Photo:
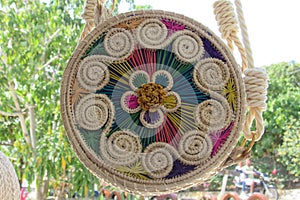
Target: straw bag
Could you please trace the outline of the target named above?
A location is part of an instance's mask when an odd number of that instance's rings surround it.
[[[176,13],[154,10],[129,12],[105,19],[82,37],[68,63],[64,73],[61,88],[61,108],[64,125],[72,147],[83,164],[100,179],[128,192],[145,195],[168,193],[181,190],[203,182],[226,167],[249,155],[249,148],[237,145],[244,123],[246,104],[246,92],[241,70],[227,45],[205,26],[194,20]]]
[[[1,152],[0,153],[0,199],[11,200],[19,200],[20,198],[20,187],[18,179],[14,169],[12,165],[6,156]]]

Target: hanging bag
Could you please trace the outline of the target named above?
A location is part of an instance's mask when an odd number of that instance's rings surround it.
[[[182,190],[205,181],[223,169],[247,157],[256,138],[255,134],[250,133],[250,143],[247,148],[246,138],[241,145],[237,145],[244,125],[246,109],[246,94],[242,71],[235,60],[229,47],[207,27],[197,21],[176,13],[154,10],[133,11],[110,17],[110,13],[101,2],[87,1],[84,17],[87,23],[80,40],[65,69],[61,87],[61,111],[65,128],[72,147],[83,164],[100,179],[130,193],[146,195],[152,195]]]

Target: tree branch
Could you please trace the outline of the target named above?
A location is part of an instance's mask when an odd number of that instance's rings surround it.
[[[31,141],[31,139],[28,133],[28,129],[27,131],[24,115],[20,112],[21,110],[19,103],[19,102],[14,86],[12,83],[7,84],[9,85],[9,89],[11,92],[15,106],[17,112],[19,112],[19,115],[18,115],[20,122],[21,127],[26,143],[30,145],[31,146],[32,146]]]
[[[0,115],[10,117],[17,117],[21,114],[26,114],[26,112],[25,111],[21,112],[14,113],[10,113],[3,111],[0,110]]]
[[[0,143],[0,146],[13,146],[13,144],[11,143]]]
[[[57,32],[55,32],[50,36],[48,40],[45,41],[45,46],[52,42],[53,39],[59,34],[60,30],[59,28],[58,30],[55,31]]]
[[[8,113],[0,110],[0,115],[4,116],[13,117],[18,117],[19,115],[19,113]]]
[[[32,105],[28,106],[28,107],[30,122],[30,134],[33,150],[34,154],[35,153],[36,143],[36,134],[35,129],[36,131],[36,125],[34,112],[34,108],[36,108],[36,106]]]
[[[43,68],[49,65],[50,64],[55,60],[59,58],[59,56],[57,55],[53,57],[46,62],[42,67]]]

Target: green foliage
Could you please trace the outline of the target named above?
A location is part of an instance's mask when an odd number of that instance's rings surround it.
[[[60,84],[64,68],[76,45],[84,25],[81,17],[84,1],[76,0],[54,0],[46,1],[34,0],[30,1],[0,0],[0,111],[10,114],[15,113],[11,116],[0,115],[0,149],[14,161],[14,165],[20,180],[26,179],[31,185],[35,179],[37,187],[43,187],[47,190],[47,181],[49,181],[49,188],[56,192],[60,190],[66,190],[70,195],[77,191],[83,197],[94,188],[94,184],[98,182],[97,178],[89,172],[77,158],[66,137],[60,116]],[[36,144],[28,143],[20,126],[21,119],[15,114],[22,112],[25,119],[25,128],[29,134],[31,125],[27,107],[31,105],[35,105],[35,123],[33,128],[35,132]],[[14,86],[21,110],[17,110],[12,91],[8,87]],[[133,0],[126,0],[130,5],[130,9],[144,8],[142,6],[136,7]],[[84,135],[85,139],[94,139],[89,135]],[[99,144],[94,144],[91,148],[97,148]],[[109,7],[112,1],[106,1]],[[120,1],[117,0],[117,6]]]
[[[264,113],[265,131],[263,138],[253,147],[252,156],[256,161],[259,167],[269,174],[274,169],[278,170],[277,178],[282,180],[291,178],[300,175],[300,159],[299,155],[300,149],[300,132],[299,125],[300,109],[299,105],[300,93],[300,65],[292,63],[278,63],[270,66],[266,68],[270,79],[269,82],[267,107],[267,111]]]
[[[300,175],[300,153],[299,155],[300,149],[300,123],[297,119],[292,119],[288,124],[289,129],[285,131],[283,137],[283,141],[281,145],[278,150],[278,151],[280,158],[280,162],[285,165],[289,173],[299,177]]]
[[[50,186],[54,189],[70,186],[70,190],[78,190],[85,186],[91,188],[97,180],[78,160],[70,146],[65,135],[60,116],[60,83],[66,63],[76,45],[83,26],[80,16],[84,2],[77,0],[70,0],[66,1],[54,0],[43,3],[38,0],[28,1],[1,0],[0,25],[1,29],[0,34],[0,110],[9,113],[17,113],[9,85],[15,86],[18,101],[23,112],[27,112],[24,117],[28,133],[30,125],[28,115],[28,105],[35,105],[35,120],[36,148],[24,140],[23,133],[20,127],[20,121],[18,117],[5,117],[0,115],[0,140],[2,145],[1,150],[15,160],[15,165],[19,179],[25,179],[31,184],[35,178],[38,186],[44,186],[43,180],[50,180]]]

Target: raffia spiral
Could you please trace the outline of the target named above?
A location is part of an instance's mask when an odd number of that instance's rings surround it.
[[[107,155],[110,156],[106,158],[107,162],[111,163],[116,166],[117,165],[129,165],[135,163],[139,158],[142,151],[142,147],[139,140],[137,136],[129,131],[117,131],[112,134],[107,140],[106,145],[106,150],[102,151],[107,151]]]
[[[80,64],[77,76],[77,78],[81,86],[85,89],[92,92],[101,89],[108,83],[109,79],[109,71],[107,70],[107,66],[103,63],[102,58],[99,56],[92,56],[85,58],[81,64]]]
[[[115,29],[111,29],[106,35],[104,42],[104,46],[107,52],[110,56],[120,58],[128,56],[133,50],[134,48],[134,40],[132,36],[129,31],[126,30],[121,28],[113,28]]]
[[[212,147],[212,142],[211,140],[206,133],[199,131],[194,130],[189,132],[183,136],[179,144],[179,146],[178,151],[181,156],[184,163],[191,165],[197,165],[207,160],[211,153]]]
[[[204,59],[197,63],[195,67],[194,74],[194,80],[198,87],[202,89],[207,91],[212,90],[222,90],[224,87],[230,76],[228,75],[230,74],[228,69],[224,63],[221,60],[208,58],[209,59]]]
[[[173,52],[177,55],[179,59],[185,62],[189,62],[192,63],[200,59],[203,53],[204,53],[203,44],[199,37],[192,33],[190,33],[188,34],[182,35],[177,38],[176,39],[173,44]]]
[[[148,19],[150,20],[145,20],[145,21],[141,23],[137,29],[137,39],[140,44],[144,47],[146,48],[157,49],[161,48],[161,44],[166,40],[167,36],[168,33],[167,28],[162,22],[156,19]]]
[[[108,118],[108,109],[107,104],[103,100],[104,96],[100,94],[89,94],[81,99],[78,104],[76,108],[76,120],[80,127],[84,128],[88,130],[97,130],[103,127],[106,122]]]
[[[153,144],[148,146],[145,150],[142,157],[142,164],[151,177],[156,178],[163,178],[169,174],[173,167],[173,162],[174,158],[173,157],[173,153],[174,151],[172,147],[167,144],[163,143],[155,143]]]
[[[194,113],[195,117],[196,124],[198,124],[203,130],[208,131],[214,131],[222,129],[228,125],[232,119],[230,107],[224,98],[220,97],[219,99],[213,99],[207,100],[203,102],[197,106]]]

